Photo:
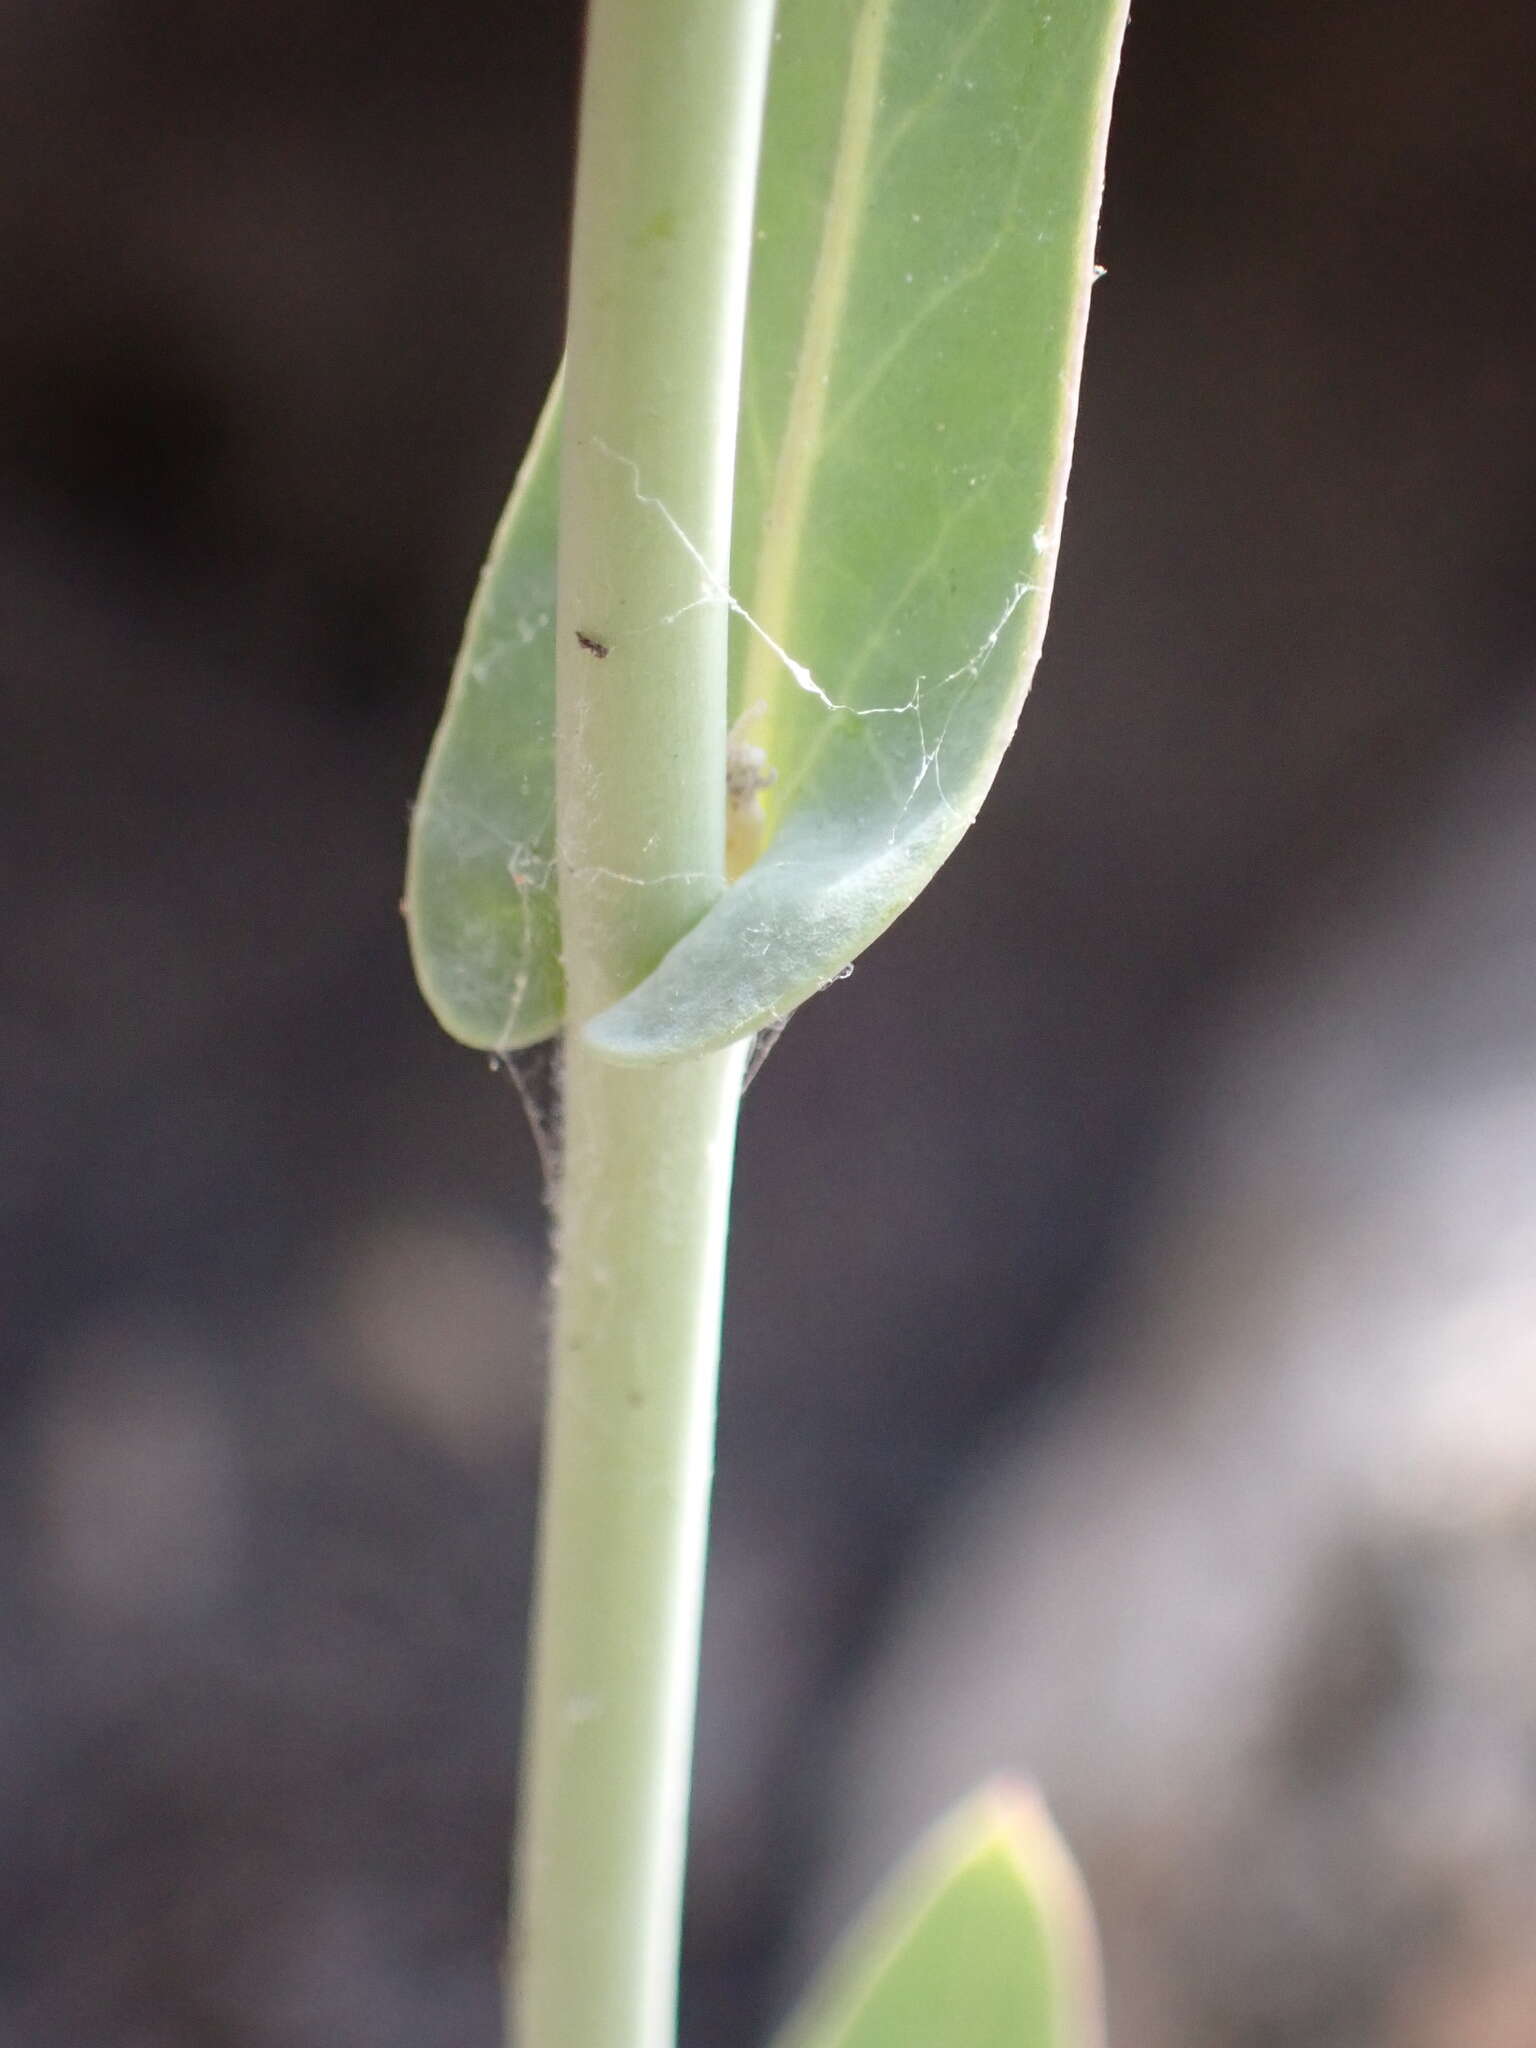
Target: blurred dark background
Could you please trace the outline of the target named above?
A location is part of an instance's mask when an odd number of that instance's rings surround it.
[[[799,1014],[745,1105],[690,1904],[684,2048],[757,2040],[874,1862],[978,1769],[1037,1769],[1082,1849],[1103,1906],[1121,2039],[1153,2048],[1536,2048],[1536,957],[1533,277],[1536,16],[1526,3],[1148,0],[1133,19],[1119,99],[1073,496],[1048,655],[991,806],[946,873],[854,974]],[[480,556],[556,356],[579,24],[575,5],[481,0],[5,0],[0,7],[0,920],[0,1332],[0,2045],[13,2048],[490,2048],[536,1455],[544,1218],[537,1157],[508,1084],[438,1035],[413,991],[396,908],[407,810]]]

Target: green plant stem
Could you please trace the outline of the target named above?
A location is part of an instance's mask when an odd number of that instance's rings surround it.
[[[582,1042],[582,1023],[629,990],[700,917],[724,886],[727,584],[742,332],[772,0],[595,0],[589,20],[575,207],[559,545],[556,769],[560,905],[569,1021],[564,1063],[564,1162],[557,1197],[557,1283],[515,1910],[509,2038],[519,2048],[666,2048],[672,2037],[730,1173],[743,1048],[650,1071],[611,1066]]]

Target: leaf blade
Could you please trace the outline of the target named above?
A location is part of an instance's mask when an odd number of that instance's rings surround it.
[[[978,1794],[932,1834],[868,1908],[772,2048],[1013,2048],[1103,2048],[1102,2012],[1092,1923],[1081,1881],[1037,1797],[1021,1787],[993,1786]]]
[[[556,376],[484,565],[411,818],[404,908],[416,979],[431,1009],[450,1035],[482,1050],[513,1051],[540,1042],[561,1027],[563,1000],[556,883],[554,794],[555,584],[562,380]]]
[[[1109,103],[1125,10],[1122,0],[993,0],[956,11],[909,0],[784,0],[769,97],[748,337],[736,513],[734,714],[757,717],[752,736],[773,769],[767,850],[634,992],[587,1026],[589,1039],[612,1058],[641,1063],[713,1049],[774,1020],[833,977],[908,905],[972,823],[1014,729],[1044,633],[1075,413]]]
[[[1070,451],[1107,121],[1126,0],[973,0],[940,10],[928,0],[782,0],[764,143],[739,440],[732,591],[699,585],[699,600],[732,607],[732,710],[772,775],[738,841],[762,853],[636,990],[586,1026],[589,1041],[613,1059],[640,1064],[713,1050],[774,1022],[844,969],[917,895],[974,819],[1013,731],[1043,638]],[[559,409],[557,381],[486,564],[412,823],[405,906],[419,982],[445,1028],[470,1044],[503,1051],[538,1042],[563,1021],[553,804],[554,602]],[[690,554],[691,541],[637,475],[633,487]]]

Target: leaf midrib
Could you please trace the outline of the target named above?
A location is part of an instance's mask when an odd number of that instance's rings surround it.
[[[774,728],[776,703],[787,683],[779,657],[762,634],[782,644],[799,563],[804,521],[821,448],[823,416],[855,256],[857,233],[869,184],[870,155],[879,106],[878,88],[893,0],[866,0],[855,26],[833,173],[792,390],[762,528],[762,541],[751,611],[762,632],[754,636],[746,657],[741,704],[763,706],[759,734],[770,762],[775,759]]]

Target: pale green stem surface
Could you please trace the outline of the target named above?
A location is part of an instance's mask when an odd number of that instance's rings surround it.
[[[555,1313],[509,2001],[509,2040],[518,2048],[668,2048],[675,2034],[675,1988],[730,1174],[743,1048],[641,1072],[608,1064],[582,1044],[581,1024],[636,985],[724,888],[727,577],[745,290],[773,0],[595,0],[589,19],[575,210],[559,548],[556,763],[560,907],[568,1004]]]

